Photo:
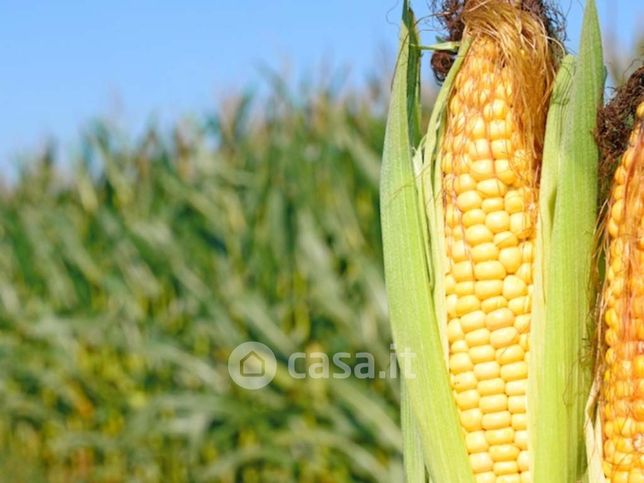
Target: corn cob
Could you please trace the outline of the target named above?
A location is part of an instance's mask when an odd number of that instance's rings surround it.
[[[603,378],[600,399],[600,413],[602,422],[603,452],[603,468],[605,476],[610,482],[644,482],[644,281],[641,276],[644,272],[644,101],[636,109],[637,120],[631,133],[628,145],[615,172],[607,214],[608,247],[606,256],[607,270],[603,299],[604,338],[607,349],[604,356]]]
[[[407,481],[474,482],[577,481],[586,469],[581,438],[585,398],[591,372],[578,364],[582,341],[586,335],[588,310],[594,298],[589,282],[597,197],[597,148],[592,144],[593,116],[601,100],[603,74],[599,25],[593,0],[587,2],[582,31],[582,50],[579,58],[564,56],[553,87],[555,57],[550,12],[540,1],[486,0],[444,1],[442,16],[449,31],[448,41],[428,47],[437,51],[431,62],[437,79],[443,79],[424,138],[420,137],[420,57],[417,24],[407,1],[403,1],[403,20],[384,145],[381,185],[381,209],[385,270],[391,325],[401,364],[403,446]],[[402,354],[414,354],[412,365]],[[459,51],[452,57],[455,41]]]
[[[535,209],[537,198],[537,174],[546,112],[539,104],[547,99],[551,59],[546,52],[537,50],[528,65],[519,65],[507,56],[519,54],[519,39],[499,37],[484,27],[488,12],[480,8],[465,19],[474,39],[463,64],[455,79],[449,102],[442,152],[443,191],[447,264],[445,286],[448,321],[449,370],[472,469],[478,482],[530,482],[527,422],[527,388],[529,337],[535,244]],[[497,5],[494,9],[518,17],[520,11],[506,5]],[[532,81],[525,83],[519,74],[531,69]],[[536,24],[534,38],[539,38],[539,28]],[[530,25],[531,19],[525,15],[522,20]]]

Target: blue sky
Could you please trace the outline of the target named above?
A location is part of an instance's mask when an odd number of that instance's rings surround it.
[[[71,149],[81,128],[99,115],[118,119],[123,126],[136,131],[152,118],[166,122],[191,112],[206,112],[229,93],[258,82],[260,64],[287,71],[295,78],[327,62],[334,66],[350,66],[352,82],[359,83],[371,72],[378,71],[387,54],[395,51],[400,0],[186,0],[182,1],[150,0],[112,0],[108,2],[0,0],[0,56],[2,68],[0,79],[0,168],[6,168],[17,155],[37,149],[49,135],[58,138],[63,151]],[[641,0],[597,0],[605,32],[614,31],[623,47],[630,46],[638,24],[644,23],[644,7]],[[569,17],[570,47],[576,46],[583,0],[562,0],[560,4]],[[412,0],[419,13],[427,13],[426,0]]]

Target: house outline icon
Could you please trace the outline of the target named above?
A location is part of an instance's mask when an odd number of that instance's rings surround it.
[[[252,350],[239,360],[239,372],[242,377],[264,377],[266,372],[265,367],[265,362],[264,358],[259,355],[255,350]],[[257,361],[254,363],[252,362]]]

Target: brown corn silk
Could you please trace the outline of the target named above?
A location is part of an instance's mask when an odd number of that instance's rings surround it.
[[[543,22],[509,2],[498,1],[470,2],[463,13],[465,36],[472,41],[461,68],[455,78],[448,105],[445,133],[441,146],[441,159],[447,259],[445,284],[448,328],[450,378],[461,421],[471,465],[477,482],[530,482],[527,417],[528,337],[530,328],[538,178],[545,127],[546,109],[554,73],[554,64]]]
[[[644,482],[644,101],[637,107],[635,123],[613,178],[606,220],[608,242],[606,258],[607,270],[602,302],[603,335],[606,347],[603,363],[603,379],[601,387],[600,408],[603,442],[603,468],[606,478],[612,482]]]

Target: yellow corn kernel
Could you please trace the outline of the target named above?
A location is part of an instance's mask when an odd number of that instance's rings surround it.
[[[490,340],[490,344],[496,349],[507,347],[514,344],[518,342],[519,335],[517,330],[513,327],[504,327],[506,328],[499,329],[491,333]]]
[[[490,260],[478,263],[474,266],[474,270],[475,276],[477,280],[501,280],[505,277],[506,273],[505,269],[502,263],[497,260]]]
[[[499,253],[499,249],[496,244],[492,242],[488,242],[472,247],[471,250],[472,261],[478,263],[488,261],[497,260]]]
[[[520,454],[520,450],[512,444],[504,444],[500,445],[490,446],[490,454],[495,462],[502,461],[513,461],[517,460]]]
[[[487,198],[482,201],[481,208],[487,213],[491,213],[499,211],[504,210],[504,199],[501,197],[494,198]]]
[[[478,346],[472,347],[469,351],[470,357],[473,363],[476,364],[495,360],[496,355],[493,347],[489,345],[484,345],[482,346]]]
[[[495,331],[503,328],[512,327],[514,323],[514,315],[510,309],[503,307],[488,313],[487,314],[484,319],[485,325],[490,331]]]
[[[499,260],[503,265],[506,270],[506,272],[511,274],[516,272],[522,264],[523,260],[521,250],[518,246],[513,246],[502,249],[499,254]]]
[[[494,296],[496,297],[491,297],[481,302],[481,309],[487,314],[488,314],[497,310],[508,306],[508,301],[504,297],[500,296]]]
[[[476,385],[478,391],[481,396],[485,396],[499,394],[503,392],[505,386],[505,382],[500,378],[494,378],[492,379],[482,380],[478,382],[477,387]]]
[[[512,414],[508,411],[500,411],[492,413],[483,414],[481,422],[483,428],[487,430],[492,430],[496,429],[507,428],[511,423]]]
[[[489,471],[493,469],[494,463],[489,453],[485,452],[475,453],[470,455],[470,463],[474,472],[477,473],[485,472]]]
[[[508,405],[508,398],[505,394],[501,393],[482,397],[479,400],[479,406],[481,410],[484,414],[487,413],[497,412],[506,410]]]
[[[505,427],[500,429],[492,430],[485,431],[486,441],[491,445],[497,445],[508,444],[512,443],[514,439],[514,435],[515,431],[510,427]]]
[[[496,351],[496,356],[499,363],[503,365],[509,363],[516,362],[524,360],[525,356],[525,352],[519,344],[515,344],[510,346],[505,347]]]
[[[476,474],[476,483],[496,483],[497,478],[495,473],[492,471],[488,471],[490,472],[481,472]]]
[[[474,293],[479,299],[484,300],[488,298],[500,295],[503,293],[504,282],[500,280],[485,280],[475,282]]]
[[[488,450],[489,446],[488,442],[485,436],[485,431],[475,431],[467,434],[465,440],[467,449],[470,454],[475,453],[484,452]]]

